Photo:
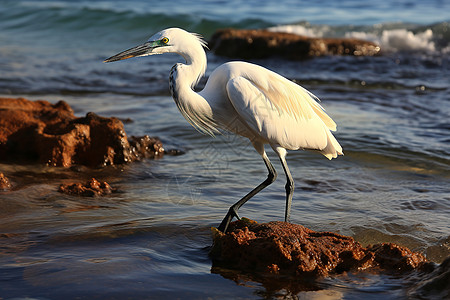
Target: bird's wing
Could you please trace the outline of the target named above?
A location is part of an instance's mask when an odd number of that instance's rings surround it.
[[[260,71],[264,70],[264,76],[252,76],[249,74],[245,77],[255,85],[260,90],[261,90],[272,103],[276,107],[280,110],[292,116],[296,119],[310,119],[314,113],[319,117],[330,130],[335,131],[336,129],[336,124],[325,112],[324,108],[316,101],[320,100],[313,94],[299,85],[271,71],[263,69]]]
[[[309,92],[292,82],[270,71],[266,80],[244,76],[235,77],[227,82],[227,90],[229,99],[243,121],[261,138],[272,144],[277,144],[287,149],[314,149],[320,151],[329,158],[335,157],[342,152],[342,149],[330,131],[336,128],[336,124],[327,115]]]

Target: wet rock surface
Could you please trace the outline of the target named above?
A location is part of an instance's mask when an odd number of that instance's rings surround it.
[[[236,58],[252,59],[265,58],[273,56],[279,56],[287,59],[296,60],[306,59],[319,56],[336,55],[371,56],[380,55],[380,49],[378,45],[372,42],[353,38],[314,38],[302,36],[290,33],[276,32],[265,30],[220,29],[214,33],[209,42],[209,47],[218,55]]]
[[[363,247],[357,242],[353,238],[330,232],[317,232],[300,225],[281,222],[271,222],[262,224],[246,219],[231,223],[229,231],[225,234],[213,228],[214,243],[210,253],[214,267],[238,270],[248,273],[256,273],[265,275],[292,276],[300,278],[315,278],[352,271],[371,270],[394,272],[405,272],[430,265],[422,254],[413,252],[407,248],[389,243],[378,244],[367,247]]]
[[[6,191],[10,190],[12,186],[8,178],[2,173],[0,173],[0,191]]]
[[[81,196],[90,197],[100,196],[104,195],[111,194],[114,190],[108,183],[103,181],[99,181],[95,178],[91,178],[91,179],[84,183],[62,184],[59,187],[58,191],[65,194]]]
[[[69,167],[73,165],[83,165],[95,167],[126,163],[145,158],[155,158],[163,156],[164,150],[162,143],[159,139],[146,136],[140,137],[133,137],[129,140],[125,131],[122,121],[113,117],[109,118],[101,117],[93,113],[89,113],[84,117],[78,118],[74,116],[73,111],[69,105],[63,101],[53,104],[46,101],[32,101],[22,98],[0,98],[0,126],[2,130],[0,134],[0,161],[22,161],[43,163],[52,166]]]

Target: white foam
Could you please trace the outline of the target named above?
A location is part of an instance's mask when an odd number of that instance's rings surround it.
[[[433,38],[433,31],[430,29],[420,32],[415,33],[406,29],[382,29],[383,24],[376,28],[370,28],[368,32],[354,31],[345,32],[345,37],[362,39],[374,42],[379,45],[382,51],[389,52],[436,52],[436,47]],[[336,36],[336,32],[333,32],[333,28],[328,26],[316,26],[294,25],[278,25],[267,29],[273,32],[283,32],[296,34],[309,37],[317,37]]]
[[[269,31],[276,32],[282,32],[295,34],[310,37],[323,37],[325,33],[329,30],[329,26],[323,27],[308,27],[301,25],[278,25],[280,26],[276,26],[268,28]]]
[[[381,38],[381,44],[390,49],[397,51],[422,51],[433,52],[436,50],[435,45],[433,41],[433,33],[431,29],[427,29],[426,31],[419,33],[415,34],[412,32],[405,29],[399,29],[395,30],[387,30],[383,31]]]
[[[435,44],[433,40],[433,33],[430,28],[423,32],[414,33],[406,29],[394,29],[390,30],[383,30],[379,36],[374,33],[360,32],[352,32],[346,33],[345,37],[351,37],[369,40],[379,44],[383,51],[392,52],[404,51],[411,52],[435,52],[436,50]]]

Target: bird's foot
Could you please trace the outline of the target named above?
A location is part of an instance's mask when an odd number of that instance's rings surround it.
[[[221,232],[226,233],[227,230],[229,225],[234,217],[235,217],[239,220],[241,219],[238,214],[236,208],[232,206],[229,210],[227,214],[222,221],[218,228],[218,230],[223,231]]]
[[[238,210],[232,206],[231,208],[230,206],[229,213],[230,214],[238,220],[240,220],[241,219],[238,214]]]

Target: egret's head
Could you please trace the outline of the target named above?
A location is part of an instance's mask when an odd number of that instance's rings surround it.
[[[112,62],[126,59],[134,57],[146,56],[150,55],[168,53],[177,53],[183,56],[187,61],[189,58],[189,53],[193,51],[199,51],[199,47],[204,55],[203,47],[206,47],[206,44],[198,35],[190,33],[182,29],[176,28],[170,28],[161,31],[152,36],[146,43],[121,52],[105,60],[104,62]]]

